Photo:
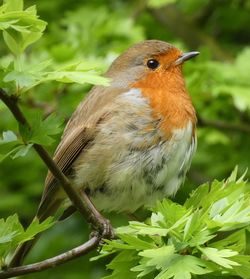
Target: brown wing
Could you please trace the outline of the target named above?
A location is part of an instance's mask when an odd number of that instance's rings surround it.
[[[112,110],[112,103],[115,97],[126,90],[116,88],[94,87],[91,93],[78,107],[67,124],[62,137],[61,141],[56,150],[53,158],[55,162],[62,171],[63,173],[67,175],[71,169],[73,163],[77,157],[83,150],[85,146],[95,139],[98,123],[102,122]],[[43,194],[37,213],[37,217],[41,220],[43,220],[54,213],[61,204],[62,200],[57,194],[60,188],[56,180],[52,174],[49,171],[45,181],[45,186]]]

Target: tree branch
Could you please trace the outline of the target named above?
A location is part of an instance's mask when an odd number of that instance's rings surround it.
[[[87,195],[81,190],[81,194],[72,186],[68,178],[64,175],[60,169],[55,163],[46,150],[39,144],[32,145],[40,157],[54,176],[58,181],[63,188],[72,203],[82,215],[91,225],[94,230],[96,230],[104,236],[108,238],[113,236],[113,233],[108,220],[107,220],[97,211],[92,203],[89,199]],[[27,120],[23,114],[18,106],[18,97],[14,95],[9,95],[0,87],[0,98],[6,105],[12,113],[15,118],[19,124],[24,125],[31,128]]]
[[[209,127],[213,127],[217,129],[233,131],[241,132],[246,133],[250,133],[250,127],[249,125],[239,124],[235,124],[222,121],[216,120],[217,121],[205,119],[200,117],[198,117],[199,126],[201,127],[205,127],[205,126]]]
[[[4,279],[14,277],[31,273],[40,272],[40,271],[55,267],[69,261],[86,254],[98,246],[100,240],[99,238],[95,236],[85,243],[64,253],[37,263],[27,265],[23,266],[10,268],[5,271],[0,272],[0,279]]]
[[[210,48],[214,57],[219,60],[232,60],[231,55],[226,52],[213,38],[203,32],[205,31],[200,29],[196,26],[179,10],[175,4],[169,4],[157,9],[148,8],[148,10],[155,19],[178,37],[182,38],[183,41],[191,48],[197,48],[200,44],[205,45]]]
[[[90,224],[93,230],[98,232],[98,235],[93,237],[87,242],[82,245],[62,254],[38,263],[17,267],[10,267],[0,273],[0,279],[12,277],[25,274],[37,272],[46,269],[50,268],[63,263],[87,253],[91,250],[97,247],[102,237],[109,238],[113,237],[113,230],[110,224],[109,220],[105,219],[96,209],[84,191],[76,190],[72,185],[67,177],[63,173],[53,160],[45,149],[39,144],[32,144],[35,150],[62,187],[74,206]],[[12,113],[19,124],[24,125],[31,129],[31,126],[21,111],[18,105],[18,97],[15,95],[9,95],[0,87],[0,98]]]

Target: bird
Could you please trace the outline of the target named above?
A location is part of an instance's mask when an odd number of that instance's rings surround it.
[[[184,181],[196,148],[196,113],[186,87],[182,69],[183,63],[199,54],[197,51],[183,52],[174,46],[166,42],[158,40],[146,40],[132,46],[114,60],[104,76],[110,80],[109,86],[94,86],[89,93],[78,106],[67,123],[59,144],[54,154],[54,161],[76,188],[86,192],[98,211],[105,212],[132,213],[142,207],[149,207],[165,197],[174,196]],[[60,211],[61,219],[68,216],[71,212],[72,205],[55,178],[49,170],[46,178],[44,191],[36,215],[40,222]],[[13,266],[18,266],[29,249],[27,243],[23,243],[11,261]]]

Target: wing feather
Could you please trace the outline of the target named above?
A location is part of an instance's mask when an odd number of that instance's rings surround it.
[[[112,110],[112,105],[114,98],[125,90],[120,88],[100,87],[94,87],[92,91],[82,103],[80,103],[78,107],[67,124],[62,137],[61,141],[56,150],[53,159],[54,161],[66,176],[70,172],[73,163],[86,146],[94,140],[97,132],[97,127],[98,123],[102,122]],[[49,171],[46,178],[44,191],[37,213],[37,217],[41,220],[46,218],[54,213],[60,205],[62,198],[57,197],[60,188],[51,172]]]

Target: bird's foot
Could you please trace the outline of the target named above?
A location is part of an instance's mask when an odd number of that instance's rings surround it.
[[[90,236],[92,237],[95,236],[99,237],[102,239],[111,239],[115,238],[115,235],[114,230],[109,220],[100,215],[100,216],[97,217],[98,222],[96,225],[96,226]]]

